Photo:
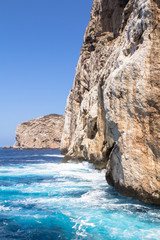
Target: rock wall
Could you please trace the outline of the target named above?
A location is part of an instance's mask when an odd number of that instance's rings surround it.
[[[50,114],[36,119],[24,122],[17,126],[16,133],[16,141],[14,145],[13,144],[13,148],[20,148],[24,149],[31,148],[59,148],[63,129],[64,125],[64,116],[55,114]]]
[[[160,0],[94,0],[93,2],[90,20],[84,36],[84,43],[82,47],[76,71],[73,87],[68,97],[65,113],[65,122],[61,145],[61,149],[62,153],[66,154],[66,159],[81,159],[93,162],[97,167],[101,168],[106,167],[106,178],[109,184],[113,186],[123,195],[135,197],[140,200],[149,203],[160,204],[160,122],[159,118],[160,114],[160,6]]]

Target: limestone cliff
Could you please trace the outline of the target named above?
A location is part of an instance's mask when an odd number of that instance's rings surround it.
[[[106,166],[106,178],[109,184],[113,186],[123,195],[135,197],[145,202],[149,203],[160,204],[160,122],[159,118],[160,114],[160,0],[94,0],[93,2],[90,21],[85,33],[84,40],[77,67],[73,87],[68,97],[65,113],[65,122],[61,145],[62,152],[66,154],[66,158],[81,159],[87,160],[94,163],[101,168]]]
[[[13,144],[13,148],[25,148],[23,149],[30,148],[59,148],[64,124],[64,116],[55,114],[50,114],[36,119],[24,122],[17,126],[16,133],[16,141],[14,145]]]

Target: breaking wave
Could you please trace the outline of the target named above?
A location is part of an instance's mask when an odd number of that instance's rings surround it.
[[[1,154],[0,171],[0,239],[4,240],[8,239],[67,239],[106,240],[115,239],[120,240],[137,239],[152,239],[159,240],[160,232],[160,208],[143,204],[131,198],[125,198],[121,196],[111,187],[105,181],[105,171],[98,171],[90,164],[86,162],[78,163],[68,162],[70,163],[61,163],[62,156],[58,150],[47,151],[34,150],[26,152],[27,151],[9,150],[0,150]],[[21,157],[22,161],[17,159],[17,155]],[[8,154],[7,158],[4,157]]]

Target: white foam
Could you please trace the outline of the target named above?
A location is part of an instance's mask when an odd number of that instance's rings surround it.
[[[5,186],[0,187],[3,190],[14,190],[22,191],[22,193],[42,193],[33,195],[29,194],[22,199],[17,199],[9,200],[6,205],[10,204],[10,208],[4,206],[4,202],[1,203],[0,208],[0,212],[6,211],[6,215],[11,213],[15,215],[24,214],[24,210],[18,213],[18,208],[23,209],[23,207],[33,204],[35,208],[42,209],[47,214],[56,209],[60,211],[70,218],[77,235],[77,239],[82,238],[91,239],[86,230],[101,226],[105,231],[110,233],[109,236],[112,239],[119,237],[122,239],[133,239],[135,234],[135,237],[139,236],[143,239],[152,239],[159,240],[160,232],[156,229],[155,225],[149,229],[143,229],[139,230],[138,224],[147,218],[151,218],[158,222],[159,215],[157,215],[156,210],[145,206],[144,212],[137,211],[136,216],[134,215],[137,210],[144,207],[140,204],[136,204],[129,201],[124,202],[113,196],[113,198],[109,195],[110,193],[106,188],[110,188],[105,181],[105,171],[100,172],[94,169],[92,165],[86,162],[78,163],[69,162],[60,164],[54,163],[23,164],[9,166],[0,168],[1,172],[0,175],[7,176],[35,176],[42,176],[38,182],[34,182],[27,184],[20,183],[15,185]],[[41,223],[41,215],[38,215],[37,210],[36,211],[34,217],[38,223]]]
[[[19,176],[32,175],[41,176],[39,175],[46,176],[54,176],[62,178],[65,180],[65,178],[74,178],[79,180],[79,181],[83,180],[84,181],[93,182],[91,183],[101,182],[104,184],[105,181],[104,172],[101,172],[101,173],[94,169],[92,165],[87,165],[91,167],[89,168],[86,167],[86,163],[78,163],[80,164],[72,163],[63,163],[59,164],[55,163],[43,163],[39,162],[38,164],[32,163],[28,165],[24,164],[20,164],[12,166],[8,166],[7,169],[3,166],[0,167],[0,175],[3,176]],[[96,184],[92,184],[96,187],[98,185]],[[40,160],[38,161],[42,161],[44,160]]]
[[[145,238],[142,239],[156,240],[159,240],[160,238],[160,230],[156,228],[154,229],[150,230],[152,231],[146,230],[145,233],[146,231],[145,236],[146,234]]]
[[[0,212],[10,211],[10,207],[6,207],[3,205],[1,205],[0,208]]]
[[[76,230],[76,233],[78,236],[87,237],[87,233],[86,231],[87,227],[91,227],[94,228],[95,226],[95,224],[90,221],[90,218],[84,219],[82,217],[78,217],[74,222],[75,222],[75,224],[72,228]]]
[[[42,197],[44,198],[37,198],[33,199],[31,198],[27,198],[24,200],[19,200],[21,199],[17,200],[11,202],[15,205],[17,205],[22,204],[26,206],[32,204],[40,204],[42,207],[43,203],[45,206],[49,206],[47,205],[55,203],[57,202],[64,201],[64,198],[58,198],[52,197],[48,198]],[[53,206],[54,208],[54,205]]]

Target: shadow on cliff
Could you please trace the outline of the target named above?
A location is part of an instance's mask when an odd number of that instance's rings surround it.
[[[115,0],[114,2],[109,0],[103,0],[102,6],[101,19],[102,33],[108,32],[113,33],[113,37],[115,38],[118,37],[120,29],[121,29],[122,25],[123,15],[124,9],[129,1],[130,0]]]
[[[121,133],[118,128],[117,124],[113,121],[109,121],[107,124],[108,126],[108,132],[109,136],[113,141],[113,143],[111,147],[107,149],[106,156],[107,161],[106,172],[106,179],[109,185],[114,186],[117,191],[121,192],[123,191],[122,188],[121,183],[123,182],[124,184],[124,173],[122,163],[122,154],[120,150],[119,144],[119,140],[121,136]],[[116,173],[116,177],[115,175]],[[118,175],[118,179],[117,177]]]
[[[158,0],[152,0],[157,4],[157,6],[160,10],[160,1]]]

